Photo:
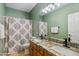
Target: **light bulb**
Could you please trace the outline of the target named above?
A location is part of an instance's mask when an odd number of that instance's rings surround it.
[[[42,11],[43,13],[47,13],[47,12],[44,8]]]
[[[60,7],[60,3],[55,3],[56,6]]]
[[[49,12],[51,11],[51,10],[49,6],[48,6],[44,9]]]
[[[53,5],[51,4],[49,5],[50,9]]]

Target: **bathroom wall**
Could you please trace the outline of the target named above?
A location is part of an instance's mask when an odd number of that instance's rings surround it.
[[[4,16],[5,14],[5,8],[4,4],[1,4],[0,2],[0,23],[2,24],[2,17],[1,16]],[[0,53],[4,51],[4,39],[1,39],[0,37]]]
[[[37,6],[33,9],[31,13],[33,21],[34,20],[40,20],[48,22],[48,36],[51,37],[60,38],[60,39],[64,38],[68,36],[68,16],[67,15],[71,13],[78,12],[79,12],[79,4],[75,3],[73,4],[69,4],[61,8],[59,8],[59,9],[44,16],[42,16],[42,19],[39,14],[39,13],[41,10],[41,8],[45,6],[46,4],[37,4]],[[59,33],[57,34],[51,34],[50,30],[52,26],[59,26],[60,28],[59,29]],[[35,34],[35,31],[34,32]],[[44,6],[43,6],[43,5],[44,5]]]
[[[5,12],[5,8],[4,4],[0,3],[0,16],[4,16]]]
[[[76,12],[79,12],[79,4],[75,3],[73,4],[69,4],[61,8],[60,8],[57,10],[48,14],[44,16],[44,20],[48,22],[48,36],[50,37],[63,38],[67,37],[68,35],[68,14]],[[59,34],[51,34],[50,29],[52,26],[59,26]]]
[[[28,19],[29,17],[29,13],[22,11],[21,11],[14,9],[6,7],[5,10],[6,13],[4,14],[7,16],[15,17],[19,18],[23,18]]]
[[[5,5],[1,3],[0,3],[0,23],[2,23],[2,17],[1,16],[4,16],[5,14]]]

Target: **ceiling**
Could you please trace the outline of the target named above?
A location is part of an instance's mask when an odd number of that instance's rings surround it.
[[[6,3],[6,7],[7,7],[19,10],[21,11],[30,12],[32,9],[33,8],[35,7],[37,3]]]

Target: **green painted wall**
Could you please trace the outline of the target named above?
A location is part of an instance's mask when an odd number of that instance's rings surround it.
[[[4,9],[6,9],[5,13],[6,11],[5,15],[8,16],[20,18],[29,18],[29,13],[21,11],[14,9],[12,9],[7,7]]]
[[[44,16],[44,20],[48,22],[48,36],[50,37],[63,38],[67,37],[68,35],[68,14],[75,13],[75,12],[79,12],[79,4],[75,3],[77,4],[69,4],[55,11],[48,14]],[[50,29],[52,26],[59,26],[60,28],[59,29],[59,33],[57,34],[51,34]]]
[[[5,14],[5,5],[0,3],[0,21],[1,25],[2,23],[2,17],[1,16],[4,16]],[[0,53],[4,51],[4,39],[0,39]]]
[[[5,12],[5,8],[4,4],[0,3],[0,16],[4,16]]]
[[[48,36],[51,37],[60,38],[60,39],[64,38],[68,36],[68,16],[67,15],[71,13],[78,12],[79,12],[79,4],[75,3],[76,4],[69,4],[61,8],[60,8],[57,10],[46,15],[42,17],[39,16],[41,15],[39,15],[42,8],[48,4],[37,4],[37,5],[32,11],[30,14],[31,15],[31,19],[36,20],[40,20],[48,22]],[[51,34],[50,30],[52,26],[59,26],[60,28],[59,29],[59,33],[57,34]],[[37,26],[36,29],[33,29],[34,34],[37,30]]]
[[[0,23],[2,23],[2,17],[1,16],[4,16],[5,14],[5,5],[1,3],[0,3]]]

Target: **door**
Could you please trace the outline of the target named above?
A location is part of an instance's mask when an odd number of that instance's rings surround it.
[[[79,43],[79,12],[75,13],[68,15],[68,34],[72,35],[71,36],[71,42],[75,43]]]

